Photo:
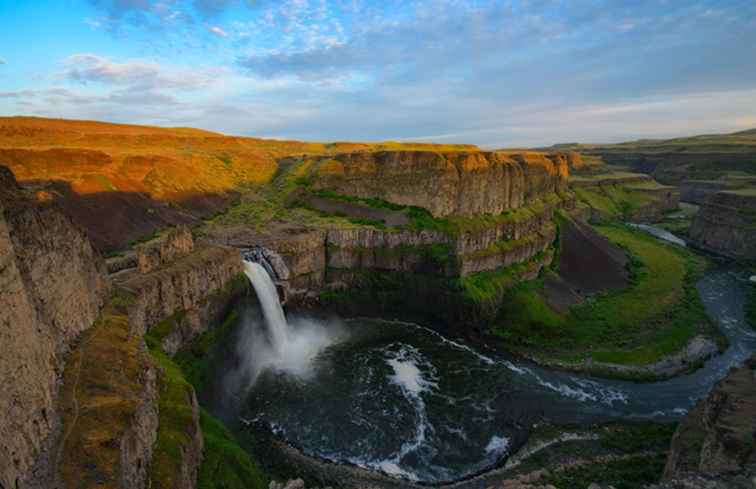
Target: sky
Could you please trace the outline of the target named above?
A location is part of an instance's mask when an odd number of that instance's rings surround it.
[[[0,115],[30,115],[171,126],[189,126],[238,135],[324,141],[424,141],[477,144],[489,148],[535,146],[569,142],[614,142],[645,137],[668,137],[756,128],[756,0],[154,0],[0,0]]]

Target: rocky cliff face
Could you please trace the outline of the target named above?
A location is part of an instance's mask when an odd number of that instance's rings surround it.
[[[134,334],[142,335],[151,327],[171,317],[178,323],[174,329],[174,336],[167,339],[164,347],[171,354],[204,330],[209,322],[218,315],[225,305],[223,301],[213,301],[208,299],[214,295],[219,294],[243,272],[241,257],[239,251],[231,248],[207,245],[200,245],[191,253],[163,266],[159,269],[146,274],[135,273],[125,277],[119,277],[118,286],[135,293],[135,300],[128,308],[129,324]]]
[[[732,369],[725,378],[715,385],[708,397],[699,401],[679,426],[672,441],[671,450],[665,470],[663,480],[667,483],[666,487],[689,487],[693,488],[748,487],[752,483],[744,474],[756,475],[756,357],[752,357],[743,367]],[[682,483],[689,480],[687,486]]]
[[[44,442],[57,427],[58,419],[53,404],[57,394],[57,383],[62,371],[64,357],[79,334],[94,323],[108,289],[104,262],[93,249],[83,232],[53,206],[33,201],[19,187],[9,170],[0,166],[0,343],[2,350],[0,361],[3,389],[0,397],[0,454],[0,484],[4,487],[15,487],[22,484]]]
[[[735,258],[749,260],[756,259],[756,192],[747,191],[733,191],[719,192],[709,197],[701,207],[699,212],[694,219],[689,232],[690,240],[696,245],[719,254]]]
[[[505,210],[522,207],[534,200],[564,187],[569,173],[568,157],[558,153],[461,152],[447,153],[427,151],[389,151],[385,152],[362,152],[342,154],[326,159],[318,159],[314,188],[333,190],[342,194],[383,199],[396,204],[423,207],[437,217],[451,215],[499,214]]]

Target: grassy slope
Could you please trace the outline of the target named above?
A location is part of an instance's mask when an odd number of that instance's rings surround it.
[[[657,197],[650,193],[637,190],[636,189],[640,184],[634,184],[630,185],[607,185],[599,187],[585,187],[573,189],[579,200],[592,208],[597,210],[607,217],[616,218],[624,218],[629,216],[636,212],[640,209],[656,201]]]
[[[154,361],[160,368],[160,424],[150,471],[151,483],[154,488],[173,487],[179,467],[182,447],[190,443],[188,428],[192,422],[192,407],[189,401],[192,388],[201,391],[206,381],[206,366],[213,353],[213,347],[223,341],[237,319],[234,312],[223,323],[207,331],[171,358],[162,351],[161,344],[163,338],[171,331],[176,318],[169,318],[152,328],[145,338]],[[257,464],[241,446],[238,440],[222,423],[200,407],[200,425],[205,442],[197,485],[198,489],[266,489],[269,479]],[[245,279],[231,284],[230,288],[238,287],[240,282],[246,284]]]
[[[540,292],[543,283],[539,281],[522,284],[511,291],[500,314],[495,332],[516,348],[522,348],[542,356],[548,353],[562,360],[574,361],[590,358],[598,361],[634,365],[644,365],[652,363],[671,353],[679,351],[693,336],[703,331],[709,331],[711,327],[695,288],[695,279],[704,267],[703,260],[686,250],[661,243],[653,237],[618,226],[602,226],[597,228],[603,234],[628,250],[632,258],[632,283],[628,290],[595,297],[574,308],[566,315],[557,314],[546,304]]]
[[[645,423],[610,424],[589,429],[598,439],[564,441],[553,444],[529,457],[516,469],[516,474],[524,474],[545,468],[549,471],[538,481],[543,484],[552,484],[561,489],[584,489],[593,483],[625,489],[636,489],[659,480],[663,471],[672,436],[676,428],[675,424]],[[548,440],[558,435],[559,431],[554,432],[554,427],[544,425],[536,429],[533,438]],[[614,457],[615,461],[604,461],[601,457]],[[581,465],[575,466],[569,465],[576,462]]]

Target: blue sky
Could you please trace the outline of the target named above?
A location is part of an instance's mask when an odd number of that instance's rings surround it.
[[[98,0],[0,1],[0,114],[80,118],[174,126],[191,126],[235,134],[314,140],[410,140],[476,143],[487,147],[530,146],[574,141],[605,142],[709,132],[728,132],[756,127],[756,0],[667,0],[467,0]]]

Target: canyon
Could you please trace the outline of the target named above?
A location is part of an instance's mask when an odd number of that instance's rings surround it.
[[[619,225],[618,221],[657,222],[678,209],[681,199],[702,205],[689,228],[690,243],[746,263],[754,258],[753,214],[756,202],[748,189],[679,192],[675,180],[611,169],[582,171],[578,154],[568,152],[484,151],[468,146],[283,142],[231,137],[189,129],[164,129],[83,122],[4,118],[0,124],[0,165],[0,202],[0,299],[3,390],[0,450],[10,455],[0,460],[0,487],[193,487],[224,468],[222,457],[237,460],[249,487],[260,487],[267,460],[250,459],[240,433],[230,433],[202,405],[212,380],[205,364],[222,349],[238,301],[250,294],[241,254],[253,248],[263,254],[286,309],[347,317],[369,316],[416,321],[479,347],[567,370],[628,378],[666,378],[694,369],[723,349],[721,337],[706,320],[693,281],[698,279],[692,252],[664,245]],[[754,426],[751,419],[753,360],[732,372],[692,408],[673,436],[661,484],[673,488],[676,480],[734,480],[752,475]],[[547,337],[542,344],[511,326],[521,319],[527,334],[559,326],[565,331],[591,307],[625,307],[611,302],[646,283],[656,255],[674,264],[675,289],[655,291],[668,303],[629,326],[648,322],[664,334],[669,314],[687,315],[694,327],[654,338],[670,346],[668,350],[643,351],[650,332],[614,339]],[[487,480],[495,487],[539,487],[551,475],[507,482],[509,475]],[[523,317],[523,303],[545,317]],[[646,296],[640,298],[650,309],[657,306]],[[387,478],[386,485],[410,486]]]

